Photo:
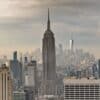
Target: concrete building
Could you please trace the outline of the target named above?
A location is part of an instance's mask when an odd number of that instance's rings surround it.
[[[13,97],[12,94],[12,82],[10,72],[8,67],[4,64],[4,66],[3,64],[1,68],[0,66],[0,100],[13,100],[12,97]]]
[[[72,78],[72,79],[65,78],[64,81],[64,100],[100,100],[100,80],[90,79],[83,78],[81,79]]]
[[[36,61],[31,61],[31,62],[27,64],[25,72],[25,86],[36,87],[37,83],[37,67],[36,69],[37,65]]]
[[[42,50],[43,64],[43,76],[42,87],[42,91],[43,95],[54,95],[55,93],[55,89],[56,85],[55,87],[56,83],[56,58],[55,53],[56,55],[55,50],[55,40],[53,32],[51,31],[50,24],[49,9],[48,11],[48,16],[47,29],[44,34],[43,41]]]

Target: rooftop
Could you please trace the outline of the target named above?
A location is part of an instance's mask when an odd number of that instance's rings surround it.
[[[86,78],[82,78],[78,79],[74,78],[64,78],[64,81],[63,79],[64,84],[83,84],[81,85],[86,84],[100,84],[100,79],[96,79],[90,78],[91,79]]]

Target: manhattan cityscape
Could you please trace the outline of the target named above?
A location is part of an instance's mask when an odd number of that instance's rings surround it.
[[[100,6],[99,8],[100,0],[83,0],[85,1],[79,0],[54,0],[56,1],[50,0],[43,0],[42,2],[39,0],[17,0],[13,1],[9,0],[1,0],[0,3],[1,4],[0,11],[1,12],[0,19],[0,43],[1,47],[0,52],[0,100],[100,100],[100,46],[99,19],[100,11],[99,13]]]

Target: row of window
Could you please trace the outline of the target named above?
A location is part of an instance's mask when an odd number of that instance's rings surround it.
[[[64,96],[65,94],[64,99],[65,100],[100,100],[100,86],[98,85],[66,85],[64,89]]]

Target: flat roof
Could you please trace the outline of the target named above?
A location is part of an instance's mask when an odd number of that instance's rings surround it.
[[[72,84],[100,84],[100,79],[91,79],[83,78],[79,79],[69,78],[65,78],[63,81],[65,85],[69,84],[67,85]]]

